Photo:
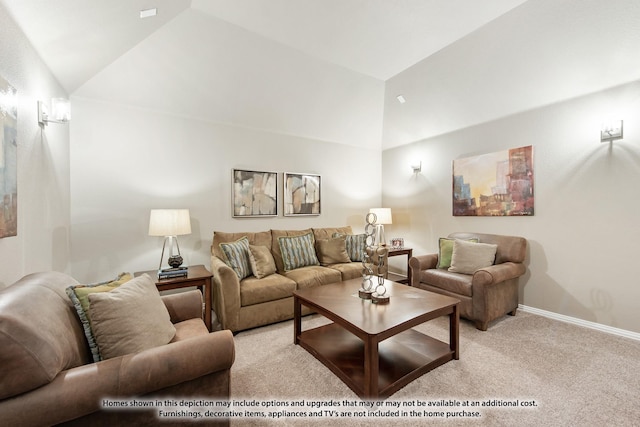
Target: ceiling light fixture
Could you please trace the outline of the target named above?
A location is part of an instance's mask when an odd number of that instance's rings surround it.
[[[157,8],[150,8],[152,9],[148,9],[142,10],[140,12],[140,18],[142,19],[155,16],[157,15]]]

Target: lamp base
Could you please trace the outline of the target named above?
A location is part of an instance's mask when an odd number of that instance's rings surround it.
[[[170,256],[168,260],[168,264],[173,268],[176,268],[181,266],[183,262],[183,258],[179,255],[172,255],[174,256]]]

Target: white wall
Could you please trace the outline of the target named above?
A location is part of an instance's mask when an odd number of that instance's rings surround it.
[[[367,209],[380,203],[380,151],[267,132],[216,124],[87,99],[73,98],[74,122],[71,153],[72,193],[71,235],[72,247],[71,271],[78,280],[93,281],[109,278],[121,271],[139,271],[157,268],[161,252],[162,238],[147,236],[149,212],[151,208],[190,208],[192,235],[179,237],[181,251],[186,264],[208,264],[213,231],[250,231],[350,225],[356,230],[362,230]],[[279,172],[279,216],[266,218],[232,218],[231,201],[231,172],[233,168]],[[282,216],[282,172],[300,172],[320,174],[322,178],[322,215],[292,218]]]
[[[380,152],[384,83],[309,56],[192,9],[185,11],[89,80],[72,95],[73,123],[71,138],[71,272],[82,282],[106,279],[120,272],[157,269],[163,239],[147,235],[150,208],[190,208],[193,234],[178,239],[187,264],[208,264],[213,230],[246,231],[349,225],[362,230],[367,209],[380,203]],[[283,172],[315,173],[322,175],[322,214],[317,217],[283,218],[281,193],[278,218],[233,219],[231,209],[231,170],[235,168],[278,172],[280,192]]]
[[[633,81],[639,77],[640,63],[640,2],[633,0],[532,0],[525,3],[387,81],[386,86],[383,138],[383,149],[389,148],[448,133],[460,129]],[[396,99],[397,94],[403,94],[407,100],[406,104],[399,104]]]
[[[37,122],[37,100],[48,100],[53,97],[68,97],[4,8],[0,5],[0,75],[18,90],[18,236],[0,239],[0,257],[2,264],[0,275],[0,288],[9,285],[24,275],[35,271],[54,270],[65,271],[68,265],[69,251],[68,237],[69,219],[69,129],[67,125],[50,125],[41,130]]]
[[[455,231],[472,231],[525,236],[529,241],[528,272],[522,281],[521,304],[630,331],[640,332],[635,242],[640,236],[636,215],[640,208],[636,183],[640,175],[640,95],[640,26],[640,3],[628,0],[555,2],[542,0],[530,1],[432,57],[387,81],[383,147],[394,147],[398,141],[413,143],[383,151],[383,204],[394,209],[394,224],[388,227],[387,234],[402,236],[418,255],[437,251],[437,238]],[[522,218],[452,217],[452,160],[527,145],[534,146],[535,190],[535,216]],[[600,123],[609,117],[624,119],[624,140],[608,144],[599,142]],[[422,174],[413,175],[410,165],[422,160]],[[408,103],[400,105],[393,99],[397,93],[404,93]]]

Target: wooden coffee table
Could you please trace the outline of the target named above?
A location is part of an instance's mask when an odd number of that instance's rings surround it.
[[[338,283],[294,291],[294,343],[303,347],[324,364],[360,397],[367,399],[384,399],[425,373],[453,359],[459,359],[459,300],[439,294],[386,281],[386,286],[391,296],[390,303],[383,305],[377,305],[358,297],[361,278]],[[448,315],[450,324],[449,343],[442,342],[410,328],[444,315]],[[301,312],[302,305],[309,307],[334,322],[324,326],[302,331]]]

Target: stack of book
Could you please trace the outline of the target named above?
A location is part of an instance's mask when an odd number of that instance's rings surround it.
[[[170,268],[158,270],[158,278],[161,279],[173,278],[182,277],[187,277],[188,273],[188,267],[181,266],[176,268]]]

